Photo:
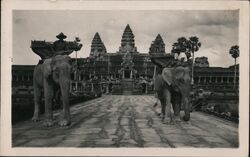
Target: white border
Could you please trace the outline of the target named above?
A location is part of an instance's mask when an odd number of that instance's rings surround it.
[[[2,28],[1,32],[2,36],[1,45],[1,112],[1,143],[0,151],[1,155],[10,156],[17,155],[22,156],[32,156],[37,155],[41,156],[48,155],[60,155],[71,156],[75,155],[98,156],[162,156],[221,156],[247,156],[249,143],[248,144],[249,118],[249,3],[240,1],[175,1],[177,2],[171,1],[59,1],[53,2],[45,0],[34,1],[28,0],[3,0],[1,13],[2,19]],[[239,132],[239,137],[240,147],[237,149],[218,149],[214,148],[210,149],[196,148],[177,148],[173,149],[165,148],[11,148],[11,87],[12,43],[12,10],[234,10],[239,8],[240,12],[239,35],[240,57],[239,61],[240,65],[240,106],[239,111],[240,115]]]

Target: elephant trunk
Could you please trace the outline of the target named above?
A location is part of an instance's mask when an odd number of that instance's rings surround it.
[[[189,121],[190,117],[190,106],[189,101],[187,97],[185,97],[184,100],[183,104],[184,106],[184,110],[185,114],[183,118],[184,121]]]

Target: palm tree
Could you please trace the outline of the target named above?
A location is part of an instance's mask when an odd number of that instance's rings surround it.
[[[177,53],[178,55],[182,52],[186,52],[187,50],[186,44],[187,40],[185,37],[181,37],[177,39],[177,43],[176,41],[172,46],[172,48],[171,52],[173,53]]]
[[[234,59],[235,60],[234,67],[235,65],[234,76],[234,87],[235,89],[236,79],[236,60],[239,56],[239,46],[237,45],[235,45],[231,47],[229,51],[229,55],[230,53],[231,55]]]
[[[191,36],[193,37],[190,37],[188,41],[187,40],[186,45],[189,53],[190,51],[192,54],[192,78],[191,83],[193,86],[194,82],[194,52],[198,51],[201,46],[201,43],[199,42],[199,38],[195,36]]]

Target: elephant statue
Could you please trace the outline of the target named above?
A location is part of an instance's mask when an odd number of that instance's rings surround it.
[[[184,121],[188,121],[190,118],[190,108],[189,97],[191,89],[191,84],[190,67],[176,66],[178,67],[174,67],[164,68],[161,73],[159,73],[155,76],[154,83],[155,89],[157,96],[161,103],[161,108],[162,120],[166,120],[166,123],[171,123],[173,120],[179,123],[181,119],[180,115],[181,103],[184,107],[184,110],[185,114],[183,118]],[[172,117],[171,112],[171,103],[173,108],[174,113],[174,117]],[[165,114],[167,114],[167,119],[165,119]]]
[[[56,88],[60,89],[62,103],[63,105],[63,109],[60,120],[59,120],[58,124],[61,126],[65,126],[70,125],[70,114],[69,99],[70,77],[71,67],[70,62],[71,58],[67,55],[57,55],[47,59],[43,59],[43,63],[38,63],[34,70],[33,78],[34,94],[34,104],[35,104],[33,117],[32,120],[35,121],[39,121],[40,119],[40,115],[39,106],[41,103],[42,90],[44,91],[45,105],[45,118],[44,125],[49,127],[53,125],[53,115],[52,106],[53,98],[55,98]]]

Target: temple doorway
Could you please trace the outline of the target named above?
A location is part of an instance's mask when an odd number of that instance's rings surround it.
[[[124,71],[124,76],[125,80],[126,78],[130,78],[131,70],[128,68],[127,67]]]

